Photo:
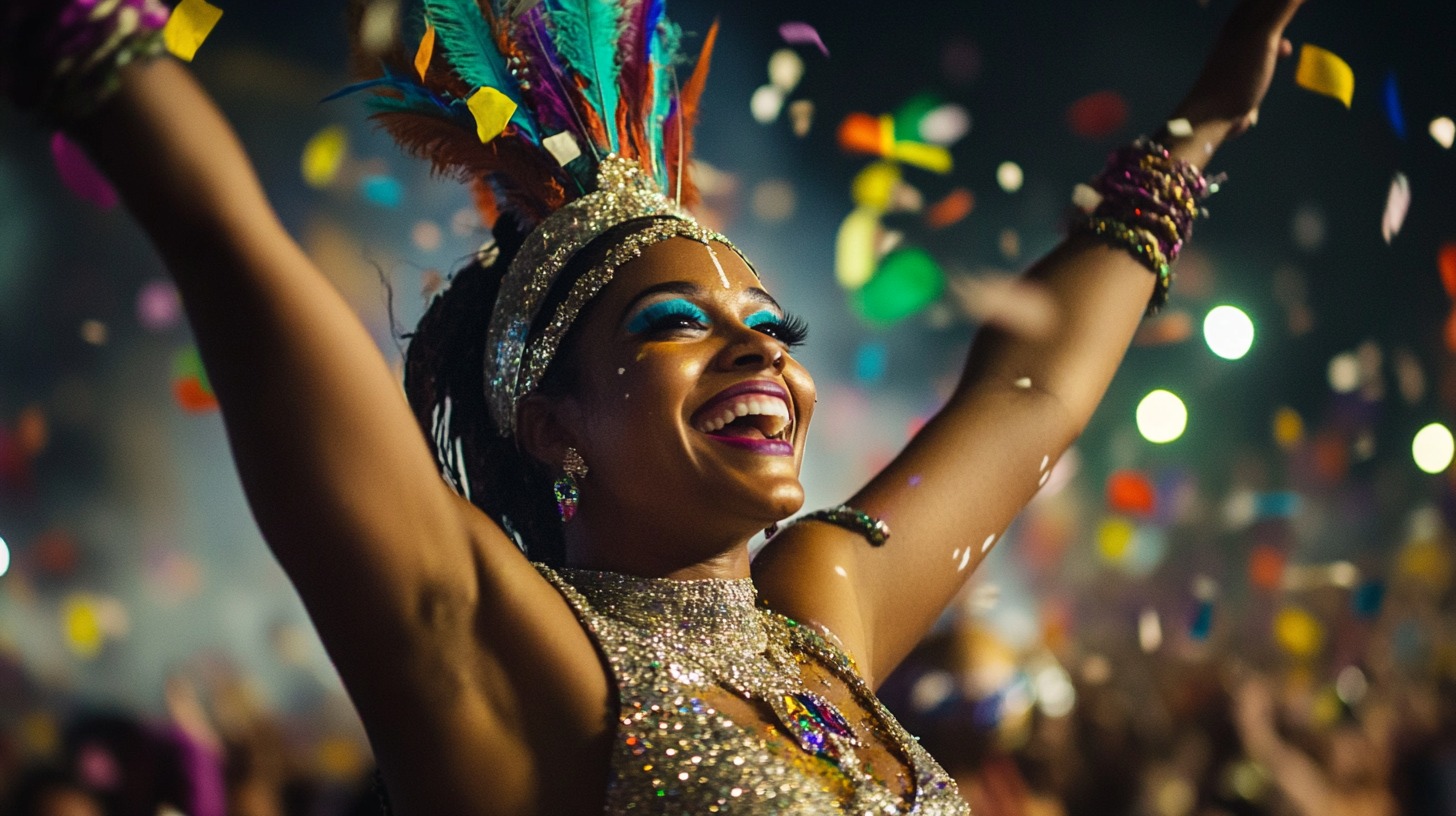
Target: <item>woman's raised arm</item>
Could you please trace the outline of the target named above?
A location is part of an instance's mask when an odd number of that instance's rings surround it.
[[[476,542],[507,552],[515,546],[445,484],[396,380],[374,342],[345,302],[284,229],[268,202],[242,147],[216,107],[183,66],[169,58],[124,68],[120,89],[100,109],[68,128],[112,181],[161,254],[178,286],[218,399],[236,463],[254,515],[271,548],[293,580],[338,662],[380,660],[381,636],[410,640],[408,629],[423,617],[447,609],[466,610],[474,588]]]
[[[988,325],[975,340],[962,378],[950,401],[889,466],[849,501],[852,506],[886,520],[893,533],[885,547],[869,548],[859,536],[826,524],[796,525],[773,539],[753,567],[768,601],[784,612],[828,625],[846,642],[872,683],[882,679],[925,634],[993,544],[1039,488],[1043,476],[1083,430],[1113,377],[1154,291],[1155,276],[1129,252],[1082,233],[1069,238],[1025,274],[1053,299],[1058,320],[1048,335],[1031,339]],[[1290,51],[1282,32],[1303,0],[1245,0],[1233,13],[1193,90],[1173,117],[1188,119],[1193,133],[1166,140],[1173,157],[1202,168],[1223,140],[1245,129],[1268,88],[1277,59]]]

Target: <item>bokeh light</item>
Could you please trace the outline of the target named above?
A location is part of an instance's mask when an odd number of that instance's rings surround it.
[[[1255,331],[1253,322],[1245,312],[1235,306],[1227,305],[1220,305],[1209,311],[1203,323],[1204,339],[1212,352],[1223,359],[1236,360],[1243,358],[1249,351],[1253,343]]]
[[[1442,116],[1435,119],[1430,123],[1429,130],[1431,137],[1444,148],[1449,149],[1456,141],[1456,122],[1449,117]]]
[[[1186,428],[1188,416],[1187,408],[1181,399],[1170,391],[1159,389],[1148,393],[1140,402],[1136,410],[1136,421],[1140,434],[1149,441],[1160,444],[1169,443],[1181,437]]]
[[[1442,423],[1431,423],[1422,428],[1415,436],[1412,443],[1412,454],[1416,464],[1422,471],[1431,474],[1441,473],[1449,467],[1456,452],[1456,443],[1450,430]]]
[[[1005,161],[998,166],[996,172],[997,183],[1006,193],[1014,193],[1020,190],[1024,183],[1024,173],[1021,167],[1014,162]]]
[[[3,537],[0,537],[0,576],[7,574],[11,563],[11,554],[8,545]]]

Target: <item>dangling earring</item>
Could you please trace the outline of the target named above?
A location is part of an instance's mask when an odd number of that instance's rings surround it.
[[[558,506],[558,510],[563,524],[570,522],[576,513],[580,495],[579,490],[578,479],[586,476],[588,469],[580,454],[573,447],[566,447],[562,465],[564,473],[554,482],[553,490]]]

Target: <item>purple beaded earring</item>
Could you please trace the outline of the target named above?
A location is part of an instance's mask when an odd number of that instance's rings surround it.
[[[573,447],[566,447],[562,465],[564,473],[554,482],[553,490],[558,506],[558,510],[563,524],[570,522],[575,515],[580,496],[578,479],[586,476],[588,469],[580,454]]]

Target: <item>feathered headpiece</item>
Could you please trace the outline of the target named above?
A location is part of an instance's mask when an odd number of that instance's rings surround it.
[[[677,235],[708,243],[727,240],[699,225],[683,208],[695,203],[696,191],[687,171],[697,107],[703,90],[718,26],[709,29],[692,75],[679,87],[676,73],[682,30],[665,17],[665,0],[403,0],[399,50],[383,60],[382,74],[344,89],[333,96],[371,89],[374,117],[409,153],[429,160],[437,172],[474,184],[478,202],[488,223],[507,212],[528,235],[505,275],[487,334],[486,375],[488,403],[501,434],[513,435],[518,402],[538,385],[559,344],[582,307],[610,280],[616,268],[651,244]],[[532,338],[528,333],[563,267],[580,249],[617,224],[654,216],[658,220],[611,249],[603,263],[581,275],[543,330]]]

